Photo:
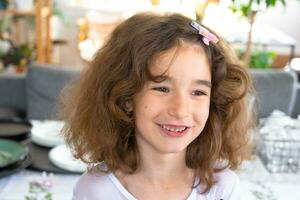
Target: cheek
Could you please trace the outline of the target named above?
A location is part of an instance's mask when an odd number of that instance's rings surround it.
[[[156,106],[153,100],[149,95],[141,95],[134,99],[134,112],[136,115],[136,117],[143,117],[147,116],[145,114],[151,113],[153,112],[153,108],[157,107]]]
[[[196,121],[201,124],[205,124],[208,118],[209,114],[209,109],[210,105],[209,102],[207,102],[200,104],[199,106],[199,104],[194,108],[198,108],[199,109],[195,109],[194,116],[195,121]]]

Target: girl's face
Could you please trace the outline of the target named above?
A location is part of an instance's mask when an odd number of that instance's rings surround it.
[[[133,105],[136,121],[135,120],[136,128],[135,133],[138,145],[140,150],[149,150],[158,152],[163,154],[170,153],[176,153],[185,152],[186,148],[202,131],[208,118],[209,112],[211,88],[211,76],[210,67],[206,56],[202,48],[194,44],[184,42],[177,48],[173,48],[155,57],[150,67],[150,72],[155,76],[160,76],[166,71],[164,75],[165,81],[158,83],[149,81],[140,92],[135,95],[133,101]]]

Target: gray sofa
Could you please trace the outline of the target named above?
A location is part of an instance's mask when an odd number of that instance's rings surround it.
[[[58,99],[61,91],[65,85],[66,85],[78,75],[79,71],[68,68],[64,68],[53,66],[33,64],[28,70],[27,75],[14,75],[0,74],[0,107],[2,107],[2,112],[6,112],[2,116],[22,115],[29,119],[36,119],[40,120],[53,119],[57,119]],[[9,109],[3,109],[7,107]]]
[[[63,87],[72,80],[79,74],[79,71],[59,67],[33,64],[28,71],[27,76],[19,76],[0,74],[0,107],[7,107],[14,108],[26,114],[27,119],[37,119],[41,120],[48,119],[57,119],[57,100]],[[267,117],[274,109],[278,109],[293,117],[300,115],[300,86],[297,80],[296,74],[293,72],[285,72],[281,70],[252,70],[251,73],[253,78],[256,100],[255,100],[258,110],[258,117]]]
[[[251,74],[253,79],[253,83],[255,92],[255,98],[256,106],[258,113],[258,117],[266,117],[275,109],[281,110],[285,113],[290,116],[297,117],[300,113],[300,85],[298,82],[297,74],[293,71],[273,70],[251,70]]]

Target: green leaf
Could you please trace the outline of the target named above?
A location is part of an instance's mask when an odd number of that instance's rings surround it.
[[[286,6],[286,0],[250,0],[246,1],[240,0],[232,0],[231,6],[232,8],[230,9],[234,12],[241,12],[244,17],[248,17],[250,15],[251,11],[257,7],[261,7],[259,6],[264,5],[268,8],[271,7],[274,7],[278,2],[282,3],[283,6]],[[257,6],[254,6],[255,5]],[[232,9],[233,8],[235,9]]]
[[[285,7],[286,5],[286,4],[285,0],[281,0],[281,2]]]
[[[275,6],[276,2],[276,0],[266,0],[266,5],[267,7],[274,6]]]
[[[30,196],[25,196],[25,200],[37,200],[37,198]]]
[[[273,62],[277,55],[274,51],[259,51],[257,50],[252,53],[250,63],[251,68],[259,68],[264,69],[272,67]]]
[[[242,6],[241,10],[244,17],[245,16],[246,17],[250,15],[251,11],[251,5],[249,4],[250,5],[246,5]]]
[[[51,193],[47,193],[45,197],[45,200],[52,200],[52,194]]]

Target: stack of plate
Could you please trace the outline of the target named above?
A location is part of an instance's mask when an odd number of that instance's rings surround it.
[[[32,120],[30,122],[15,118],[10,120],[6,119],[0,119],[0,177],[6,176],[12,174],[28,167],[34,170],[65,174],[76,173],[76,174],[84,172],[86,169],[86,165],[82,162],[74,158],[68,147],[64,145],[64,141],[62,136],[60,133],[64,125],[62,121],[47,120],[43,121]],[[21,141],[23,144],[17,143]]]
[[[84,172],[86,169],[86,164],[79,160],[74,158],[72,154],[70,149],[65,145],[60,145],[50,150],[49,155],[49,160],[56,166],[60,168],[71,172],[80,173]]]
[[[81,162],[73,157],[71,151],[64,145],[64,141],[61,135],[61,131],[64,125],[63,121],[56,121],[50,120],[42,121],[32,120],[31,122],[33,126],[31,132],[31,139],[32,143],[28,144],[32,157],[32,163],[30,167],[35,170],[51,172],[56,173],[62,173],[66,174],[73,173],[81,173],[86,170],[86,165]]]
[[[51,148],[64,143],[63,137],[62,137],[60,133],[64,125],[65,124],[61,121],[48,120],[42,121],[32,120],[31,122],[33,126],[31,132],[31,138],[32,142],[40,146],[45,147]]]
[[[0,138],[4,139],[8,139],[12,140],[19,141],[26,139],[29,137],[30,131],[32,126],[30,122],[23,119],[15,118],[11,119],[0,119]]]
[[[29,166],[31,162],[31,159],[29,155],[29,150],[27,146],[13,141],[4,139],[0,139],[0,177],[6,176],[12,174],[21,170]]]

